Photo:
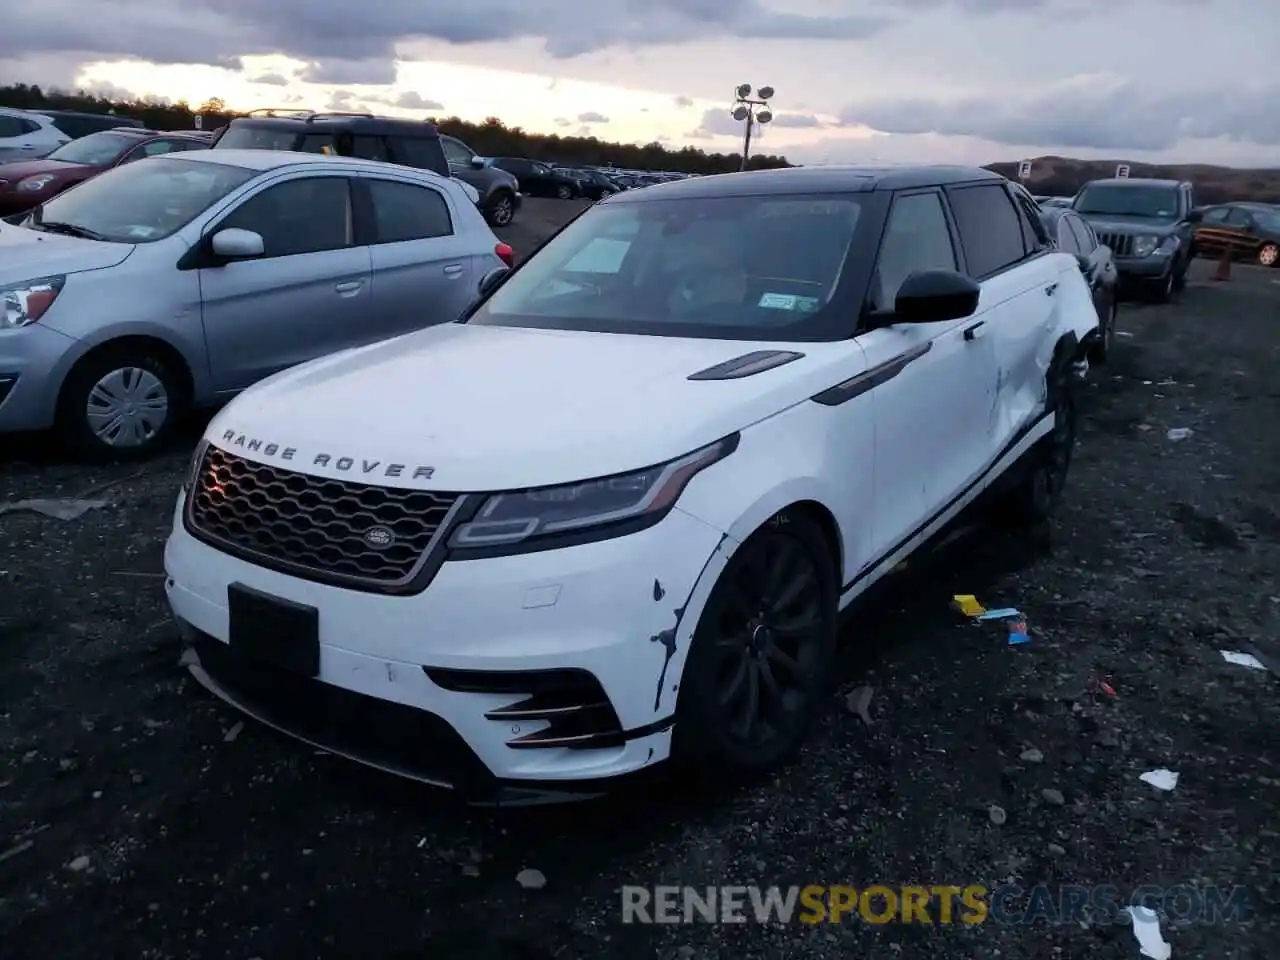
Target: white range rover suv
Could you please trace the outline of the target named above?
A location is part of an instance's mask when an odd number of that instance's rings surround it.
[[[168,599],[195,652],[186,661],[204,686],[250,715],[328,751],[458,791],[474,802],[525,802],[602,793],[606,781],[671,761],[722,774],[759,772],[781,763],[799,743],[824,698],[841,610],[987,489],[1037,519],[1058,502],[1075,442],[1074,382],[1098,319],[1076,258],[1052,249],[1033,202],[1001,177],[973,168],[861,169],[815,168],[711,176],[622,193],[591,208],[513,271],[495,270],[462,320],[333,355],[288,370],[243,393],[212,421],[182,488],[166,553]]]

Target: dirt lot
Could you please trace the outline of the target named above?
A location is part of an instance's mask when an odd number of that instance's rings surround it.
[[[435,793],[373,774],[245,723],[184,676],[162,596],[161,550],[186,453],[180,450],[142,468],[82,469],[26,449],[0,463],[0,500],[89,495],[107,503],[74,521],[18,514],[0,516],[0,950],[10,958],[385,956],[571,958],[1138,958],[1138,947],[1127,924],[1054,925],[622,926],[619,888],[625,884],[1113,884],[1126,893],[1141,884],[1245,884],[1258,911],[1253,924],[1163,927],[1176,959],[1275,957],[1280,783],[1280,678],[1223,661],[1218,650],[1268,647],[1280,621],[1280,391],[1280,285],[1273,274],[1239,268],[1228,286],[1194,282],[1175,306],[1127,308],[1115,360],[1090,386],[1070,497],[1047,545],[1022,543],[979,531],[909,569],[857,611],[829,714],[799,762],[773,782],[709,797],[668,787],[588,806],[524,812],[460,810]],[[1027,612],[1032,642],[1010,648],[998,632],[960,623],[947,604],[956,591]],[[843,702],[858,685],[873,686],[869,729]],[[1162,766],[1181,774],[1174,791],[1161,794],[1137,778]],[[545,874],[546,888],[526,891],[515,878],[526,867]],[[1091,689],[1101,677],[1116,696]]]

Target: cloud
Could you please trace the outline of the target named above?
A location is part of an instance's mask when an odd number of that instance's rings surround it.
[[[442,110],[444,105],[436,101],[424,98],[418,93],[414,91],[407,91],[398,95],[393,102],[394,106],[406,109],[421,110]]]
[[[109,101],[118,102],[127,102],[138,101],[143,99],[139,94],[116,84],[103,80],[92,80],[83,87],[85,92]]]
[[[393,60],[368,59],[366,60],[328,60],[310,63],[301,74],[299,79],[307,83],[350,85],[373,85],[384,86],[394,84],[397,78],[396,66]]]
[[[711,109],[705,111],[698,126],[686,135],[690,138],[697,139],[705,139],[717,136],[731,136],[742,137],[744,130],[744,121],[735,120],[728,109]]]
[[[251,78],[249,82],[256,84],[270,85],[275,86],[289,86],[290,80],[282,75],[277,73],[268,73],[257,77]]]
[[[343,112],[357,109],[359,105],[356,101],[357,95],[351,91],[343,90],[334,90],[325,106],[326,110]]]
[[[178,7],[165,0],[137,0],[113,5],[108,20],[86,15],[83,0],[46,0],[7,11],[0,37],[0,60],[45,53],[75,53],[83,60],[133,58],[164,64],[185,63],[225,66],[241,56],[284,54],[312,63],[312,82],[358,84],[393,83],[396,42],[418,37],[462,45],[522,39],[538,39],[552,56],[568,58],[614,46],[636,47],[737,37],[842,40],[871,36],[891,24],[885,16],[865,14],[822,16],[777,12],[768,5],[776,0],[475,0],[463,3],[386,0],[356,5],[345,0],[193,0]]]
[[[1142,87],[1127,79],[1102,76],[1075,77],[1020,97],[1004,92],[949,101],[905,99],[874,100],[848,106],[840,114],[841,122],[893,134],[928,134],[975,137],[1003,145],[1076,149],[1164,151],[1189,138],[1222,139],[1268,146],[1280,145],[1280,115],[1274,107],[1280,96],[1280,84],[1250,89],[1242,85],[1220,90],[1173,91],[1159,85]]]
[[[691,98],[682,95],[680,96],[676,96],[673,100],[675,106],[679,109],[685,109],[691,107],[694,102]]]
[[[579,114],[577,118],[579,122],[585,125],[596,124],[605,124],[609,122],[609,118],[601,113],[593,111],[590,111]]]
[[[776,127],[798,129],[811,129],[820,128],[826,125],[817,116],[810,114],[788,113],[775,114],[769,126]]]
[[[559,127],[568,127],[573,125],[573,121],[567,118],[559,117],[554,120],[555,125]]]

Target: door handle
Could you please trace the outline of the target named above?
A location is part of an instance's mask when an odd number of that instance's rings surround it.
[[[336,283],[335,288],[336,292],[343,295],[353,294],[359,291],[364,285],[364,280],[355,280]]]
[[[972,342],[981,338],[985,333],[985,321],[979,321],[965,329],[963,333],[964,340],[967,342]]]
[[[443,269],[444,274],[449,277],[456,277],[461,275],[463,271],[463,266],[459,264],[451,264],[445,266]]]
[[[1045,287],[1045,292],[1047,296],[1053,296],[1058,288],[1058,283],[1054,282]]]

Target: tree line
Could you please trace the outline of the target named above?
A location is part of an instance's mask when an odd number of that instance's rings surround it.
[[[741,154],[708,153],[694,147],[672,148],[656,141],[641,145],[610,142],[597,138],[534,133],[492,117],[476,124],[457,117],[429,118],[442,132],[463,141],[480,155],[525,157],[554,164],[620,167],[618,168],[708,174],[736,171],[741,167]],[[0,87],[0,105],[29,110],[51,109],[104,114],[110,113],[139,120],[149,128],[168,131],[195,129],[194,116],[201,115],[204,129],[213,129],[240,115],[219,98],[212,98],[194,107],[183,101],[171,102],[155,98],[118,100],[84,91],[71,92],[43,89],[39,86],[19,83]],[[752,169],[767,169],[791,166],[783,156],[753,154],[748,165]]]

